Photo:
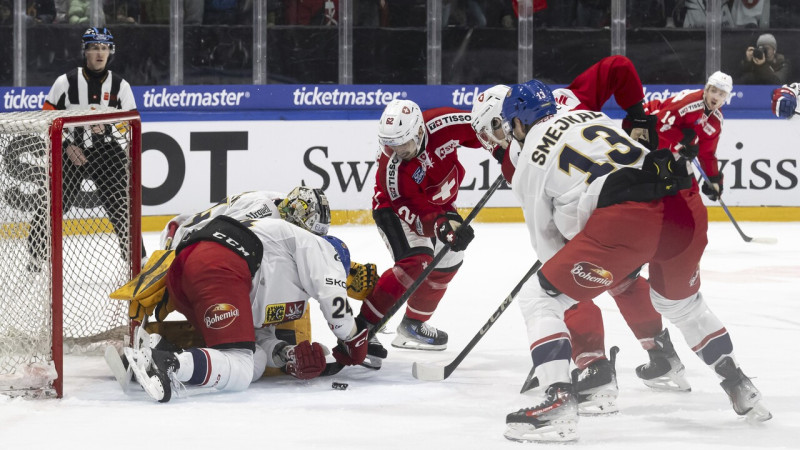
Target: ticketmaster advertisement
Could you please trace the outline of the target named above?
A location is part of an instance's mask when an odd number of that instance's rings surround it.
[[[423,109],[448,106],[469,111],[477,93],[489,86],[436,86],[239,85],[233,86],[167,86],[133,87],[143,122],[142,153],[143,215],[166,215],[203,209],[230,194],[250,190],[287,191],[300,184],[324,189],[334,210],[369,210],[375,177],[375,156],[379,149],[376,135],[378,118],[385,104],[396,98],[416,100]],[[735,87],[728,104],[721,109],[726,118],[717,153],[724,175],[724,196],[727,206],[800,206],[799,170],[800,119],[782,120],[770,116],[770,86]],[[500,173],[498,165],[483,149],[458,148],[459,157],[467,171],[460,190],[457,205],[465,208],[475,204]],[[0,88],[0,112],[40,109],[49,88]],[[646,86],[646,100],[667,97],[684,89],[697,89],[701,86]],[[511,191],[504,186],[489,200],[488,207],[517,207]],[[625,114],[610,100],[605,112],[617,120]]]

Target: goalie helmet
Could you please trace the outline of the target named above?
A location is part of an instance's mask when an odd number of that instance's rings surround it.
[[[523,126],[527,127],[534,124],[543,118],[556,114],[557,108],[555,100],[551,90],[547,85],[534,79],[527,82],[512,86],[509,93],[503,103],[502,110],[504,121],[504,125],[509,131],[513,129],[513,118],[519,119]]]
[[[110,55],[113,55],[115,51],[114,38],[110,31],[104,27],[101,28],[97,27],[90,27],[83,33],[82,40],[82,46],[81,50],[84,51],[88,48],[90,44],[106,44],[109,48]]]
[[[419,107],[415,102],[408,100],[392,100],[386,107],[381,116],[378,129],[379,144],[389,147],[405,160],[409,160],[417,156],[424,149],[427,142],[427,135],[423,116]]]
[[[484,148],[491,151],[499,143],[494,132],[499,129],[503,129],[502,110],[503,102],[510,89],[507,85],[496,85],[479,94],[473,106],[471,114],[472,118],[471,125]],[[506,130],[506,138],[510,138],[509,134]]]
[[[334,236],[325,235],[321,237],[331,244],[336,251],[336,259],[342,263],[346,275],[349,274],[350,268],[350,253],[348,248],[346,244],[342,241]]]
[[[327,234],[330,224],[330,208],[327,198],[321,189],[313,189],[303,186],[296,187],[279,203],[278,208],[282,218],[291,223],[315,234],[319,235],[323,235]]]

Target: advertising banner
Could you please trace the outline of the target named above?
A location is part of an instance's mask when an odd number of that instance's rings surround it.
[[[375,121],[355,120],[325,121],[266,121],[145,123],[143,139],[143,214],[158,215],[203,209],[229,194],[256,189],[287,191],[299,184],[325,189],[334,210],[361,210],[370,208],[375,176],[375,156],[378,149]],[[766,120],[728,120],[718,148],[718,155],[724,176],[725,201],[728,206],[800,206],[800,168],[798,164],[800,128],[790,121]],[[466,207],[475,204],[500,172],[498,165],[484,149],[459,148],[459,157],[467,171],[456,205]],[[501,207],[518,206],[511,192],[505,189],[494,194],[487,206]]]
[[[469,110],[477,94],[489,86],[355,85],[229,85],[225,86],[149,86],[133,88],[143,121],[143,215],[165,215],[202,209],[233,193],[258,189],[286,191],[299,184],[324,188],[335,210],[369,210],[375,177],[376,123],[385,104],[396,98],[415,100],[424,109],[446,106]],[[722,108],[726,118],[717,154],[724,174],[725,199],[728,206],[800,206],[798,155],[800,132],[797,120],[779,120],[770,114],[770,94],[773,86],[735,86],[727,105]],[[459,149],[459,157],[468,171],[457,204],[463,207],[474,205],[500,172],[496,162],[482,149]],[[0,87],[0,112],[40,109],[50,87]],[[686,89],[696,89],[702,86],[675,86],[649,85],[645,87],[645,100],[664,98]],[[509,189],[502,189],[490,199],[489,207],[517,206]],[[624,112],[611,100],[604,111],[615,119],[623,118]]]

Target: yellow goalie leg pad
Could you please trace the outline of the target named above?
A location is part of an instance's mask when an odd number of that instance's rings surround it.
[[[156,312],[157,320],[162,321],[174,308],[169,301],[166,289],[166,273],[174,259],[176,253],[172,250],[156,250],[148,260],[145,266],[139,274],[130,281],[109,295],[111,299],[130,301],[129,310],[129,315],[132,320],[143,321],[144,317],[149,316]]]

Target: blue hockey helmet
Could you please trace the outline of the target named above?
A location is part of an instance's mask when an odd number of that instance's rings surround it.
[[[85,51],[89,45],[95,43],[108,45],[110,53],[113,55],[115,51],[114,38],[110,31],[104,27],[90,27],[83,33],[82,40],[82,51]]]
[[[319,236],[331,244],[336,251],[336,259],[341,262],[345,270],[345,274],[349,274],[350,268],[350,252],[347,246],[344,242],[337,238],[333,236],[327,235],[322,235],[324,236]]]
[[[557,110],[556,102],[550,88],[546,84],[534,79],[521,84],[513,85],[509,93],[504,100],[502,108],[502,115],[509,129],[513,129],[513,119],[517,117],[524,126],[530,126],[546,116],[554,115]]]

